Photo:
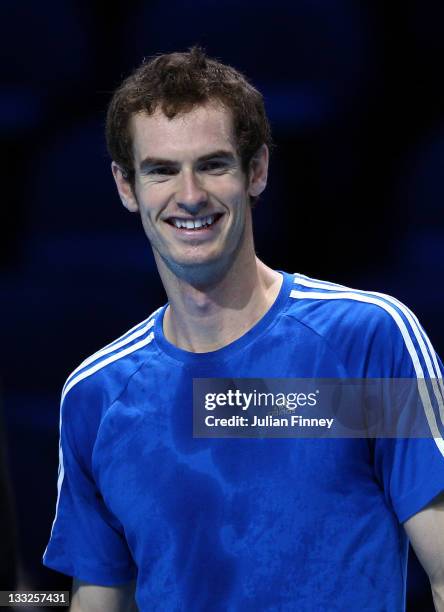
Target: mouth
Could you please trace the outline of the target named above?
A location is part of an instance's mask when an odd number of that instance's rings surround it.
[[[204,217],[194,218],[171,217],[165,220],[167,223],[179,231],[184,232],[200,233],[212,228],[215,226],[223,215],[222,213],[215,213]]]

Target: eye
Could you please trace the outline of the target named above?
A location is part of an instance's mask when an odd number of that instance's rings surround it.
[[[147,173],[149,175],[171,176],[175,174],[176,174],[176,169],[172,167],[166,166],[157,166],[159,167],[154,167],[148,170]]]
[[[209,160],[203,163],[199,166],[200,171],[206,172],[221,173],[227,169],[227,162],[220,160]]]

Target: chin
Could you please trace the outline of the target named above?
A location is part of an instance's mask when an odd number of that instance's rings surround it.
[[[162,259],[171,272],[178,278],[196,287],[208,287],[219,282],[223,278],[230,268],[232,263],[232,258],[220,257],[211,257],[191,258],[179,260]]]

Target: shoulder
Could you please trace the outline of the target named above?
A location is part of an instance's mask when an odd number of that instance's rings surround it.
[[[433,377],[439,373],[436,358],[432,345],[414,313],[404,304],[392,296],[379,292],[359,290],[334,283],[316,279],[300,274],[295,274],[290,297],[295,302],[288,308],[288,314],[309,327],[341,352],[355,357],[360,352],[362,356],[372,354],[374,358],[385,364],[384,374],[393,376],[412,375]],[[373,375],[383,375],[379,371]]]
[[[69,375],[62,390],[61,401],[62,408],[66,411],[72,405],[80,406],[86,402],[96,408],[95,413],[100,412],[112,403],[120,394],[132,376],[148,358],[154,336],[154,326],[156,318],[162,309],[158,309],[146,319],[129,330],[124,334],[87,358]]]
[[[386,294],[352,288],[339,284],[316,279],[300,274],[294,274],[294,281],[290,295],[294,300],[295,310],[307,318],[311,318],[312,323],[318,326],[338,326],[347,327],[372,323],[377,324],[398,324],[401,317],[414,316],[407,307],[393,297]]]

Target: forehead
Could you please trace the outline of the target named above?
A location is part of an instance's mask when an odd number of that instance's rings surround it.
[[[186,113],[180,114],[171,119],[167,118],[159,108],[151,116],[141,112],[133,116],[130,123],[133,145],[133,152],[135,163],[147,157],[155,157],[173,160],[183,160],[200,157],[218,150],[227,150],[236,153],[232,116],[229,110],[219,105],[213,104],[199,106]]]

